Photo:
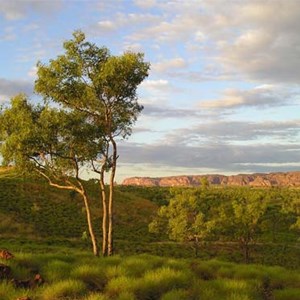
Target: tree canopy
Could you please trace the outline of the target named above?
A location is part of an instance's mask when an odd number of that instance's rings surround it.
[[[99,178],[103,210],[102,227],[102,255],[113,255],[113,194],[118,155],[117,142],[118,138],[124,139],[130,136],[134,124],[143,108],[138,102],[137,87],[148,75],[150,64],[144,61],[144,55],[140,53],[127,52],[119,56],[113,56],[106,47],[99,47],[93,43],[86,41],[84,33],[80,31],[75,31],[72,39],[64,42],[65,53],[49,61],[49,64],[37,63],[37,78],[35,82],[35,92],[44,98],[44,106],[33,106],[23,94],[12,99],[10,106],[1,111],[2,143],[1,152],[4,158],[4,164],[13,163],[22,170],[31,168],[48,180],[50,184],[59,188],[72,189],[82,194],[83,198],[87,196],[80,175],[80,169],[84,166],[99,174]],[[108,195],[105,186],[105,175],[110,172]]]

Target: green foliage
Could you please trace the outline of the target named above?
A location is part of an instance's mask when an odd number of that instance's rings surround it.
[[[131,135],[132,127],[143,107],[138,104],[137,89],[138,85],[148,76],[149,64],[144,61],[144,54],[127,52],[120,56],[112,56],[106,47],[99,48],[94,44],[86,41],[84,33],[76,30],[73,34],[73,39],[64,42],[65,53],[50,61],[48,65],[37,63],[37,79],[35,83],[35,91],[44,97],[45,101],[57,103],[69,112],[85,116],[88,121],[84,123],[84,129],[89,125],[86,136],[76,122],[71,123],[75,129],[71,134],[71,141],[75,136],[75,143],[80,136],[82,140],[78,153],[74,154],[72,149],[72,155],[68,154],[71,159],[70,163],[76,166],[75,175],[77,179],[79,172],[78,163],[88,162],[91,170],[99,174],[101,190],[98,194],[102,196],[103,206],[102,240],[102,255],[112,255],[114,250],[113,245],[113,197],[114,181],[117,165],[118,154],[116,138],[125,138]],[[108,197],[104,190],[105,174],[111,170],[109,183],[110,187]],[[94,249],[96,246],[95,238],[91,234]],[[77,158],[82,157],[83,162]],[[74,119],[67,116],[73,121]]]
[[[168,205],[160,207],[157,218],[152,221],[149,225],[150,232],[167,231],[170,239],[181,242],[188,241],[194,241],[196,252],[200,242],[212,235],[216,225],[216,207],[213,205],[212,200],[207,197],[207,189],[184,189],[186,190],[173,191],[173,198],[170,200]]]
[[[201,188],[174,188],[170,191],[173,197],[168,204],[159,208],[157,216],[149,225],[150,232],[167,232],[170,239],[181,242],[193,242],[196,253],[199,255],[198,249],[200,245],[204,248],[203,241],[214,243],[218,241],[228,248],[229,242],[238,243],[245,262],[251,259],[250,255],[255,249],[254,247],[257,242],[279,242],[288,243],[297,241],[297,209],[295,209],[295,204],[299,198],[299,191],[290,189],[262,189],[240,188],[215,188],[203,187]],[[280,254],[276,253],[273,260]],[[265,256],[266,251],[263,251]]]
[[[202,261],[198,259],[186,259],[182,260],[146,255],[131,256],[127,257],[97,258],[83,252],[73,253],[67,255],[62,253],[52,254],[16,253],[15,261],[9,261],[14,275],[17,269],[26,269],[20,280],[29,278],[34,266],[34,272],[39,272],[46,281],[45,285],[30,289],[23,289],[15,288],[12,284],[5,282],[0,282],[0,299],[9,300],[26,295],[31,298],[44,300],[65,299],[92,300],[121,299],[125,300],[164,299],[192,300],[201,299],[222,299],[226,300],[241,299],[255,300],[260,299],[297,299],[300,279],[299,272],[277,267],[268,267],[260,265],[244,265],[214,260]],[[141,263],[142,271],[138,272],[137,267]],[[52,278],[48,277],[52,271]]]
[[[41,253],[48,251],[56,251],[60,247],[64,247],[66,253],[81,249],[88,249],[90,241],[81,241],[82,232],[87,231],[86,224],[82,210],[83,205],[79,196],[71,197],[69,191],[60,191],[49,186],[41,180],[30,177],[20,177],[13,168],[5,169],[0,168],[0,248],[7,248],[13,251],[33,251]],[[115,199],[117,204],[115,219],[116,224],[115,233],[115,242],[116,252],[122,255],[131,255],[141,253],[145,253],[157,255],[164,257],[169,256],[180,258],[186,258],[194,256],[194,241],[181,243],[168,241],[166,230],[158,234],[148,234],[148,224],[155,215],[157,207],[154,203],[141,197],[142,193],[147,194],[148,188],[138,187],[136,194],[134,189],[124,191],[122,186],[117,186],[115,193]],[[296,220],[294,212],[282,210],[283,203],[288,203],[290,195],[300,195],[300,190],[276,189],[259,189],[267,203],[267,208],[260,220],[255,235],[256,244],[251,243],[251,262],[295,268],[300,264],[300,258],[298,252],[299,235],[297,230],[290,227]],[[200,192],[201,197],[217,211],[217,222],[212,234],[199,243],[198,257],[202,259],[217,258],[241,263],[244,259],[233,228],[225,225],[218,216],[219,208],[227,212],[231,211],[232,194],[237,194],[236,188],[209,188],[205,191]],[[98,182],[90,181],[85,184],[90,195],[92,208],[95,212],[93,222],[98,234],[101,234],[99,220],[96,216],[101,210],[101,204],[97,196]],[[133,261],[132,272],[142,273],[149,263],[141,262],[141,270]],[[183,190],[194,190],[172,188],[172,195],[179,193]],[[258,190],[245,188],[244,194],[255,192]],[[162,188],[161,195],[170,193],[170,189]],[[277,224],[271,208],[275,206],[275,216],[279,216]],[[273,223],[276,223],[275,231],[275,244],[273,240]],[[155,188],[153,194],[159,195],[159,188]],[[231,223],[231,216],[229,215],[227,225]]]
[[[300,292],[300,288],[289,288],[281,290],[277,290],[274,292],[274,296],[276,300],[294,300],[299,299]]]
[[[120,185],[116,187],[116,189],[122,192],[130,195],[134,194],[151,201],[159,206],[166,205],[168,204],[171,197],[170,188],[168,187],[153,187],[133,186]]]
[[[267,206],[266,200],[262,192],[258,191],[254,191],[250,193],[246,192],[248,190],[238,189],[233,196],[230,207],[222,208],[221,213],[221,223],[224,229],[230,230],[233,234],[236,240],[239,242],[244,253],[244,257],[246,262],[250,259],[250,249],[249,245],[254,242],[255,236],[259,228],[259,223],[266,210]]]
[[[86,264],[88,263],[80,265],[72,270],[71,277],[83,281],[89,288],[90,289],[99,290],[103,290],[103,289],[106,284],[107,279],[103,270],[103,266],[102,266],[98,264],[94,265]]]
[[[49,100],[63,104],[71,108],[83,111],[95,118],[95,122],[99,125],[105,125],[106,129],[106,134],[117,133],[124,138],[131,133],[131,128],[136,119],[138,113],[142,110],[142,106],[138,105],[136,91],[138,85],[148,76],[149,64],[144,62],[142,53],[135,53],[127,52],[120,56],[112,56],[107,48],[103,47],[98,47],[94,44],[86,41],[84,33],[78,31],[73,33],[73,39],[69,40],[64,43],[65,53],[50,61],[49,65],[38,63],[38,78],[35,85],[35,90]],[[110,113],[106,115],[109,119],[104,120],[104,113],[109,112],[105,109],[108,105]]]
[[[50,187],[37,179],[25,178],[22,179],[9,178],[0,180],[0,211],[6,215],[9,220],[13,221],[13,228],[20,222],[23,223],[23,227],[19,226],[15,232],[11,231],[10,236],[23,233],[23,235],[29,238],[33,236],[52,237],[79,237],[86,228],[85,218],[80,210],[82,206],[81,202],[71,200],[66,190],[57,194],[56,189]],[[2,234],[5,236],[9,236],[10,227],[4,228]]]
[[[52,284],[44,289],[42,293],[41,297],[43,300],[64,299],[75,299],[86,294],[86,288],[83,282],[77,280],[71,279],[65,279],[67,280],[62,280]]]

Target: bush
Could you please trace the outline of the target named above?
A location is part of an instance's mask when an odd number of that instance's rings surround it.
[[[102,291],[103,290],[107,280],[103,269],[101,266],[97,265],[91,265],[83,264],[85,265],[80,265],[76,267],[72,270],[70,274],[72,278],[80,280],[84,282],[90,290],[98,291]]]
[[[83,299],[86,300],[109,300],[104,294],[100,294],[98,293],[96,294],[92,294],[90,295]]]
[[[173,289],[183,288],[187,287],[191,278],[187,274],[182,271],[178,271],[168,268],[164,267],[159,269],[158,269],[147,272],[144,277],[137,281],[135,293],[138,299],[159,299],[161,295]]]
[[[45,300],[53,300],[64,299],[70,297],[74,297],[70,299],[75,299],[80,296],[84,296],[86,294],[87,290],[85,284],[82,282],[77,280],[73,280],[69,279],[71,280],[63,280],[56,283],[54,283],[43,290],[42,295],[42,299]]]
[[[291,288],[290,289],[276,290],[273,293],[275,299],[278,300],[296,300],[300,299],[300,289],[294,288],[295,289]]]
[[[190,300],[190,298],[186,290],[180,289],[174,289],[176,290],[172,290],[164,294],[161,298],[161,300]]]
[[[125,292],[128,293],[132,293],[135,289],[136,284],[136,280],[134,278],[125,276],[119,276],[121,277],[113,278],[108,282],[108,283],[105,290],[106,294],[111,298],[115,298],[121,295],[121,294]]]
[[[47,282],[55,282],[61,279],[69,278],[71,269],[71,265],[69,263],[59,260],[54,260],[50,261],[43,267],[42,272]]]

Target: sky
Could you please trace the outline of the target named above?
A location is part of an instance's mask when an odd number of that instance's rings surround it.
[[[113,55],[120,55],[125,51],[144,52],[146,61],[152,65],[149,76],[138,88],[139,103],[145,107],[134,126],[133,133],[126,141],[119,141],[119,155],[117,181],[121,183],[124,178],[135,176],[159,177],[163,176],[209,174],[232,174],[262,172],[280,172],[300,170],[300,21],[300,0],[175,0],[171,1],[147,0],[0,0],[0,105],[22,91],[32,99],[39,98],[32,92],[36,75],[36,65],[38,61],[45,63],[63,53],[63,42],[71,38],[74,31],[80,29],[85,33],[88,40],[100,46],[107,46]]]

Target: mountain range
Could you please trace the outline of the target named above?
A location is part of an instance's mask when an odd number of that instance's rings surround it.
[[[230,186],[241,186],[264,187],[300,187],[300,170],[295,172],[286,172],[264,173],[244,174],[232,175],[228,176],[215,174],[205,175],[195,175],[179,176],[159,177],[155,178],[147,177],[136,177],[126,178],[122,183],[122,185],[151,186],[198,186],[205,181],[211,185]]]

